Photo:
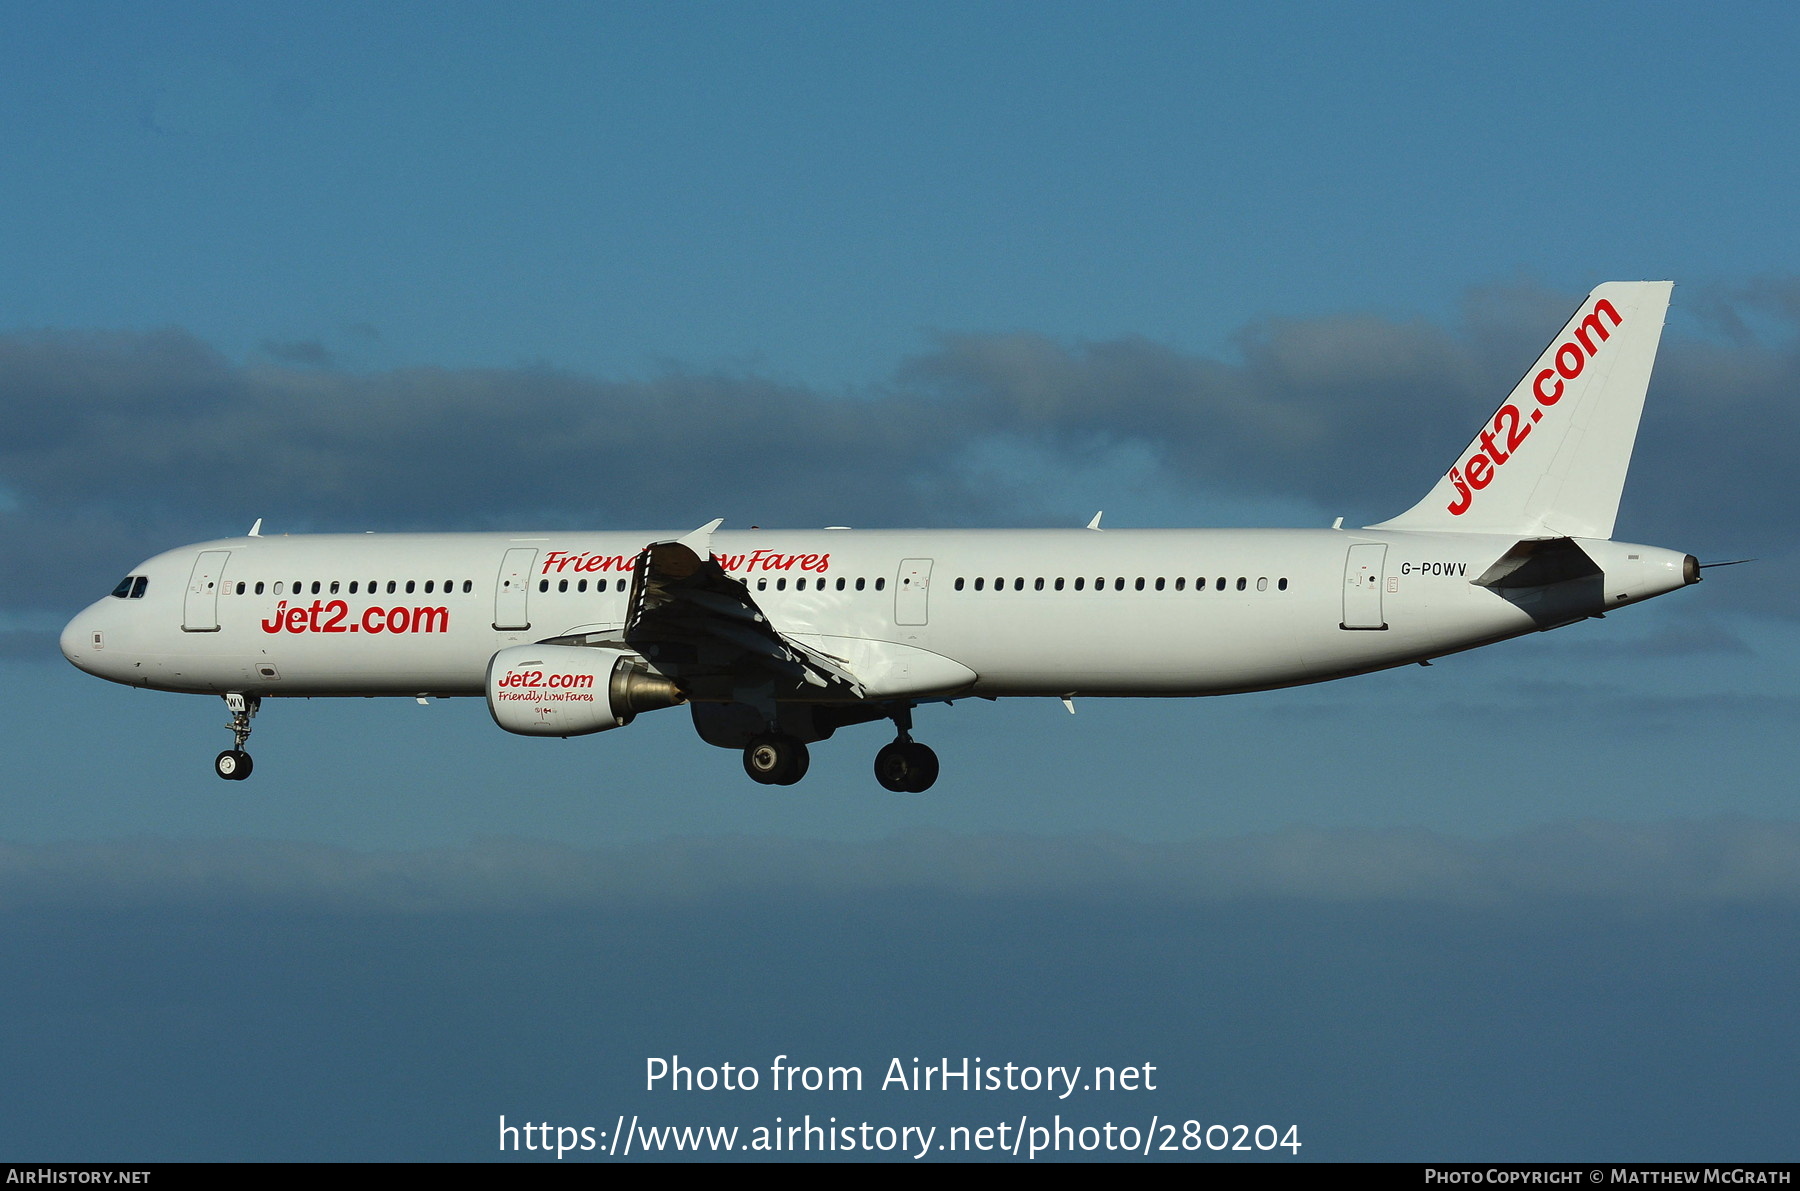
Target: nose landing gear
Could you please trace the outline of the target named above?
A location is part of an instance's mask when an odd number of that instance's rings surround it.
[[[243,749],[252,731],[250,722],[260,708],[260,696],[246,696],[240,693],[229,693],[223,697],[233,717],[227,727],[234,735],[235,743],[233,748],[219,753],[215,759],[215,772],[221,779],[241,781],[249,776],[253,768],[252,757]]]

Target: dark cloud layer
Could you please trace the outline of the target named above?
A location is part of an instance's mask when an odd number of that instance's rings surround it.
[[[317,344],[270,344],[263,364],[236,364],[184,332],[17,332],[0,336],[0,398],[10,430],[0,445],[0,548],[20,565],[0,576],[0,608],[68,609],[139,557],[172,544],[242,531],[256,515],[291,530],[568,526],[661,528],[717,517],[764,524],[988,524],[1042,520],[1044,504],[969,466],[972,447],[1023,443],[1077,467],[1121,446],[1147,451],[1167,483],[1179,492],[1297,497],[1373,521],[1410,505],[1559,323],[1573,302],[1520,287],[1474,292],[1453,325],[1353,316],[1268,321],[1243,330],[1231,360],[1189,354],[1139,338],[1072,343],[1030,334],[942,334],[886,381],[857,394],[826,393],[756,376],[669,371],[647,379],[605,380],[546,367],[356,372],[338,368]],[[1784,610],[1776,595],[1800,509],[1768,484],[1800,436],[1794,393],[1800,386],[1800,282],[1766,282],[1732,293],[1700,293],[1692,304],[1703,334],[1667,337],[1620,532],[1716,555],[1725,550],[1779,557],[1731,586],[1739,605]]]
[[[1640,908],[1766,903],[1800,906],[1800,824],[1724,819],[1709,822],[1558,824],[1499,839],[1468,841],[1424,831],[1291,830],[1263,836],[1156,844],[1113,838],[968,837],[926,832],[868,844],[833,844],[774,838],[672,841],[589,850],[511,839],[427,852],[362,852],[322,845],[252,841],[134,841],[0,846],[0,912],[61,906],[231,904],[357,912],[532,911],[562,907],[698,901],[768,893],[824,898],[921,893],[984,897],[1095,896],[1215,903],[1250,898],[1319,902],[1513,907],[1579,899]]]

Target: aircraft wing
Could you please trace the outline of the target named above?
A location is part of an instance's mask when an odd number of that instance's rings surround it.
[[[652,543],[640,552],[634,574],[624,635],[626,643],[699,697],[728,697],[744,687],[799,684],[856,698],[864,695],[864,686],[841,659],[787,638],[773,627],[744,582],[727,574],[710,550],[710,536],[722,521],[716,520],[677,540]]]

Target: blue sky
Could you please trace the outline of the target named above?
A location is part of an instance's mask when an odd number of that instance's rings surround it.
[[[1133,5],[87,5],[13,13],[0,62],[0,637],[10,798],[0,816],[0,944],[10,951],[3,1048],[50,1093],[1,1089],[0,1158],[490,1157],[497,1115],[553,1113],[579,1124],[670,1111],[696,1124],[810,1110],[803,1100],[658,1102],[635,1077],[653,1052],[758,1061],[810,1047],[833,1063],[961,1052],[1070,1063],[1161,1061],[1168,1090],[1110,1111],[1297,1120],[1314,1157],[1792,1157],[1764,1141],[1795,1107],[1786,949],[1794,923],[1795,510],[1781,487],[1800,432],[1794,17],[1786,7]],[[267,521],[274,530],[870,525],[1147,525],[1366,524],[1410,506],[1592,284],[1667,276],[1678,282],[1618,535],[1718,559],[1759,557],[1650,606],[1468,656],[1318,688],[1223,700],[973,704],[919,713],[946,775],[926,797],[881,797],[867,771],[879,731],[844,730],[793,791],[754,787],[674,711],[593,740],[506,738],[476,703],[273,703],[258,720],[255,779],[227,786],[206,765],[225,739],[216,702],[106,687],[55,657],[53,631],[145,555]],[[928,1109],[944,1124],[1047,1108],[1000,1094]],[[899,1115],[878,1099],[849,1097],[830,1112]],[[1570,1091],[1546,1110],[1539,1072]]]

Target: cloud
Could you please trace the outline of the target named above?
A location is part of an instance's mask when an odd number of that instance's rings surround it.
[[[1423,493],[1430,470],[1396,481],[1388,461],[1403,457],[1434,458],[1459,449],[1483,404],[1473,370],[1442,331],[1423,325],[1397,325],[1370,318],[1331,318],[1258,325],[1238,336],[1238,363],[1193,356],[1141,339],[1070,345],[1034,335],[941,335],[934,351],[905,364],[900,380],[926,389],[988,434],[1047,441],[1073,456],[1123,442],[1151,444],[1171,479],[1193,488],[1306,496],[1324,507],[1356,506],[1397,512]],[[1441,399],[1447,386],[1457,399]]]
[[[237,364],[184,331],[0,333],[0,401],[10,432],[0,444],[0,549],[33,562],[0,578],[0,608],[67,610],[142,556],[177,543],[239,532],[260,515],[272,531],[532,527],[680,528],[723,514],[732,523],[898,525],[1035,524],[1055,515],[980,461],[1018,446],[1053,474],[1133,459],[1172,492],[1307,500],[1372,521],[1405,508],[1420,495],[1574,302],[1517,285],[1473,291],[1451,324],[1352,315],[1265,321],[1243,329],[1229,358],[1197,355],[1137,337],[1080,343],[1038,335],[946,333],[863,392],[831,393],[750,374],[668,370],[647,378],[611,380],[540,367],[348,371],[317,342],[267,344],[259,363]],[[1793,615],[1784,591],[1797,563],[1778,549],[1800,530],[1800,506],[1769,483],[1800,436],[1799,281],[1770,282],[1705,294],[1695,305],[1700,334],[1669,333],[1620,530],[1716,557],[1755,552],[1771,560],[1722,587],[1739,606]]]
[[[336,362],[334,356],[321,342],[314,340],[283,342],[265,340],[260,345],[260,350],[278,363],[317,367],[327,367]]]
[[[414,852],[364,852],[322,845],[258,841],[152,840],[0,846],[0,912],[34,911],[48,907],[266,906],[338,912],[538,911],[581,906],[729,904],[746,895],[818,899],[941,896],[1004,900],[1033,898],[1219,905],[1243,901],[1521,908],[1579,901],[1633,910],[1800,903],[1800,824],[1720,818],[1709,822],[1556,824],[1493,840],[1460,839],[1420,830],[1379,831],[1296,828],[1264,835],[1158,844],[1103,837],[960,836],[922,831],[864,845],[768,838],[688,839],[586,850],[544,842],[493,839],[462,848]]]

